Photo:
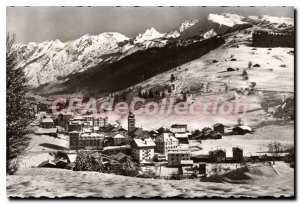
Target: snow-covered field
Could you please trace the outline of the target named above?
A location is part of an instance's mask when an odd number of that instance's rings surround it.
[[[236,114],[228,114],[208,115],[200,114],[196,115],[156,114],[155,116],[143,115],[136,116],[137,119],[136,124],[148,129],[158,128],[162,126],[168,127],[172,124],[179,123],[187,124],[190,130],[200,129],[207,126],[211,126],[215,123],[222,123],[225,125],[235,125],[238,117],[242,117],[247,125],[256,125],[266,120],[264,111],[262,110],[259,97],[255,95],[246,96],[236,95],[234,89],[248,88],[251,82],[256,82],[256,91],[259,92],[261,97],[280,102],[284,96],[288,96],[294,93],[294,55],[289,52],[294,50],[291,48],[273,48],[269,50],[268,48],[253,48],[250,43],[249,39],[251,35],[242,34],[237,32],[236,34],[227,38],[227,43],[223,46],[195,60],[169,71],[158,75],[130,88],[132,90],[141,88],[148,89],[159,86],[164,87],[174,84],[175,90],[171,93],[174,96],[187,91],[192,94],[188,94],[188,101],[192,101],[196,98],[197,99],[213,101],[219,98],[224,101],[234,97],[237,102],[241,102],[246,101],[248,108],[248,112]],[[199,94],[200,85],[209,83],[209,88],[212,92]],[[243,70],[247,71],[250,80],[244,80],[241,75]],[[170,77],[172,73],[178,78],[172,83],[170,81]],[[261,67],[252,67],[248,70],[248,64],[250,60],[253,66],[257,64]],[[127,127],[127,121],[125,117],[122,122],[123,127]],[[225,71],[230,67],[238,70],[229,72]],[[230,90],[225,94],[225,83]],[[237,44],[240,47],[230,47]],[[213,60],[219,61],[213,64]],[[234,58],[237,61],[230,61]]]
[[[252,171],[248,175],[247,182],[252,184],[236,184],[226,183],[202,182],[198,179],[192,180],[165,180],[151,179],[135,178],[95,172],[76,172],[68,170],[56,169],[37,169],[31,168],[21,169],[15,176],[7,176],[7,196],[14,197],[66,197],[70,196],[83,197],[100,197],[104,198],[123,197],[142,197],[146,198],[153,197],[184,197],[188,198],[201,197],[210,197],[214,196],[227,197],[233,196],[238,197],[242,196],[245,197],[271,196],[278,197],[282,196],[289,197],[294,195],[294,191],[293,170],[284,163],[277,162],[274,168],[276,169],[274,174],[273,167],[264,167],[264,173],[260,175],[255,172],[261,170],[259,167]]]

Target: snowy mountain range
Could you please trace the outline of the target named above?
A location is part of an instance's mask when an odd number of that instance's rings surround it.
[[[225,14],[210,14],[205,18],[201,20],[187,20],[174,29],[166,33],[160,33],[153,28],[147,29],[144,33],[140,34],[133,39],[127,37],[119,33],[113,32],[105,32],[98,35],[91,35],[87,34],[73,41],[63,42],[59,40],[36,43],[32,42],[26,45],[22,44],[16,44],[16,48],[21,56],[18,66],[23,67],[32,87],[36,87],[51,82],[67,80],[68,75],[88,70],[90,68],[104,64],[114,62],[135,52],[153,47],[163,47],[169,42],[179,39],[184,39],[197,36],[207,39],[214,36],[224,34],[248,27],[255,26],[260,28],[276,30],[293,28],[294,24],[294,19],[281,17],[265,16],[253,16],[245,17],[234,14],[223,13]]]

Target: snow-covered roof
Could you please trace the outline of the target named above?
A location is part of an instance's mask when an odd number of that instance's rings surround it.
[[[193,163],[193,160],[181,160],[180,163],[182,165],[193,165],[194,161]]]
[[[53,119],[51,118],[44,118],[42,121],[42,123],[53,123]]]
[[[123,135],[119,134],[116,135],[112,138],[117,139],[121,139],[125,138]]]
[[[164,142],[173,141],[178,141],[178,139],[177,139],[173,136],[171,135],[173,134],[167,133],[161,133],[156,139],[156,141]]]
[[[75,162],[77,155],[78,154],[67,154],[68,158],[70,162]]]
[[[103,137],[104,139],[104,136],[97,133],[84,133],[79,136],[84,137]]]
[[[72,119],[74,120],[84,120],[84,117],[82,116],[76,116],[76,117]]]
[[[248,126],[242,125],[244,126],[237,126],[240,128],[244,130],[252,131],[252,128]]]
[[[52,134],[57,133],[57,130],[59,129],[55,128],[38,128],[35,132],[35,134]]]
[[[135,144],[139,147],[154,147],[156,146],[152,139],[150,138],[146,138],[148,139],[134,139]]]
[[[178,138],[188,138],[188,135],[191,133],[175,133],[175,137]]]
[[[168,151],[168,154],[189,154],[192,152],[188,149],[183,149],[177,148],[179,149],[173,149]]]
[[[103,148],[103,150],[108,150],[119,149],[123,149],[128,148],[126,149],[130,148],[130,145],[123,145],[121,146],[108,146]]]

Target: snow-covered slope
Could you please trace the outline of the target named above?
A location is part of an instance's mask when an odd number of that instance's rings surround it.
[[[25,72],[29,80],[30,85],[37,86],[51,81],[55,81],[57,78],[66,76],[72,73],[77,72],[84,71],[90,67],[95,66],[104,61],[110,59],[109,56],[121,51],[125,52],[127,49],[122,49],[118,44],[130,39],[129,38],[119,33],[107,32],[97,35],[91,35],[87,34],[76,40],[63,43],[59,40],[51,41],[46,41],[38,44],[36,43],[30,43],[26,45],[17,44],[16,46],[22,57],[22,59],[19,64],[19,67],[25,67]]]
[[[266,16],[250,16],[246,18],[235,14],[223,13],[225,14],[210,14],[205,18],[201,20],[187,20],[172,30],[164,34],[157,31],[153,28],[148,29],[143,33],[131,39],[119,33],[113,32],[107,32],[96,35],[91,35],[87,34],[75,40],[67,42],[62,42],[59,40],[52,41],[47,41],[40,43],[33,42],[26,45],[18,44],[16,46],[22,56],[18,66],[24,67],[29,80],[29,84],[36,87],[49,82],[54,82],[66,78],[71,74],[85,71],[90,68],[107,63],[114,62],[140,50],[145,50],[154,47],[163,47],[170,41],[192,37],[199,36],[204,39],[242,29],[248,26],[254,26],[260,29],[282,30],[294,28],[294,20],[290,18]]]
[[[194,25],[200,21],[196,19],[194,20],[186,20],[186,21],[182,23],[177,27],[173,30],[169,32],[164,35],[165,38],[178,38],[183,31]]]
[[[243,21],[248,22],[255,25],[260,26],[258,27],[268,29],[275,30],[281,30],[291,28],[293,29],[294,25],[294,19],[285,17],[278,17],[266,15],[261,15],[263,16],[250,16],[244,19],[243,20]]]
[[[209,14],[208,17],[203,19],[197,23],[187,29],[181,33],[180,38],[184,38],[197,36],[201,36],[206,39],[206,38],[226,33],[231,31],[232,32],[247,26],[251,24],[243,21],[241,20],[245,17],[234,14],[223,13],[225,14]]]
[[[152,27],[152,28],[146,30],[145,33],[141,34],[140,34],[135,38],[134,43],[136,44],[138,43],[142,43],[146,41],[153,40],[159,38],[160,38],[165,34],[162,34],[157,31]]]

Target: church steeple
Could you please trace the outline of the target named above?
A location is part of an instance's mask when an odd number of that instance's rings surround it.
[[[131,111],[128,116],[128,133],[131,133],[135,128],[135,116]]]

